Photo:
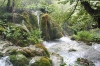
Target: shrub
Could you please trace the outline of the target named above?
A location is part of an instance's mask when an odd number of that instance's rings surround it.
[[[33,30],[30,32],[29,38],[28,36],[28,41],[32,44],[36,43],[34,44],[39,43],[40,43],[41,39],[42,41],[41,35],[41,31],[37,29]]]
[[[14,26],[10,25],[8,28],[7,26],[4,32],[3,32],[6,37],[6,39],[12,42],[17,45],[24,46],[27,44],[27,39],[28,35],[27,31],[26,31],[21,27],[20,27],[13,25]]]
[[[92,29],[90,32],[94,35],[93,40],[95,42],[100,42],[100,29],[98,28],[96,29]]]
[[[89,42],[89,41],[93,41],[93,36],[95,36],[91,33],[87,31],[81,31],[76,34],[78,35],[74,35],[75,39],[77,40]]]

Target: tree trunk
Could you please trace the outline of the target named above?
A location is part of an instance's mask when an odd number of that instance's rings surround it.
[[[15,9],[14,8],[15,4],[15,0],[13,0],[12,3],[12,15],[13,17],[12,18],[14,23],[15,23],[14,18],[14,13]]]
[[[88,13],[91,15],[98,24],[98,28],[100,28],[100,15],[98,14],[100,14],[98,10],[99,9],[95,9],[91,8],[91,5],[86,1],[82,1],[81,3],[84,7],[84,8],[87,12]]]
[[[11,0],[8,0],[6,7],[7,12],[10,12],[11,10],[10,3],[11,5]]]

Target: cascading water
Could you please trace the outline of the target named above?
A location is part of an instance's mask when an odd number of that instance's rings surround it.
[[[35,14],[37,15],[38,23],[38,27],[40,31],[40,11],[36,11]]]
[[[50,41],[48,42],[46,41],[43,43],[50,52],[53,53],[54,52],[62,56],[64,60],[64,62],[68,65],[73,65],[71,66],[76,65],[78,64],[75,62],[77,59],[78,58],[84,58],[88,59],[88,60],[93,62],[95,65],[96,66],[100,66],[100,49],[99,51],[100,47],[100,44],[98,44],[92,43],[92,46],[89,46],[82,42],[77,42],[72,40],[71,41],[69,37],[63,37],[55,41]],[[70,50],[74,50],[73,49],[77,51],[72,51]]]
[[[1,57],[0,60],[0,66],[13,66],[11,62],[10,61],[9,56],[4,56],[6,57]]]

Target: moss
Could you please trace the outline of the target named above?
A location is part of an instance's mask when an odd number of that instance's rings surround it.
[[[16,55],[10,55],[10,60],[14,66],[28,66],[29,60],[22,54],[18,54]]]
[[[50,55],[47,49],[41,44],[36,44],[36,46],[35,44],[36,48],[40,48],[44,50],[46,54],[47,57],[50,57]]]
[[[44,57],[40,59],[40,61],[39,66],[51,66],[50,61],[46,58]]]
[[[2,33],[3,33],[5,29],[1,26],[0,27],[0,35],[2,35]]]
[[[32,26],[33,29],[39,28],[38,27],[37,17],[33,14],[29,13],[30,22]]]
[[[51,18],[48,14],[45,14],[42,16],[41,23],[42,37],[46,40],[51,40],[56,39],[62,37],[62,35],[61,31],[59,27],[60,26],[56,24]]]
[[[52,62],[49,58],[45,57],[40,58],[39,60],[35,60],[37,61],[33,63],[29,66],[51,66]]]
[[[34,57],[35,55],[35,51],[30,49],[31,48],[26,48],[28,49],[24,49],[20,52],[23,54],[27,57]]]

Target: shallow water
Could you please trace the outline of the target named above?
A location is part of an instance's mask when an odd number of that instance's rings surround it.
[[[64,62],[69,65],[70,64],[71,65],[75,65],[76,63],[74,62],[78,59],[77,58],[81,57],[79,58],[84,58],[88,59],[88,60],[93,62],[95,65],[96,66],[100,66],[100,44],[92,43],[92,46],[89,46],[82,42],[79,42],[71,40],[70,38],[66,36],[67,37],[63,37],[59,39],[58,39],[55,41],[51,41],[45,42],[47,41],[43,42],[43,43],[48,50],[52,53],[53,52],[57,53],[63,57],[64,58]],[[73,49],[77,51],[72,51],[70,50],[74,50]]]
[[[0,66],[13,66],[11,62],[10,63],[9,59],[10,61],[9,56],[4,56],[6,57],[1,57],[0,60]]]

